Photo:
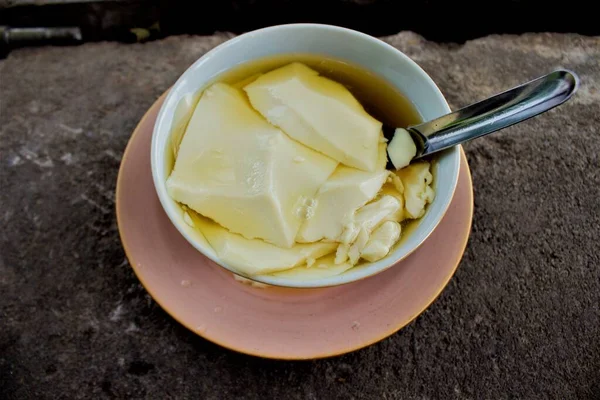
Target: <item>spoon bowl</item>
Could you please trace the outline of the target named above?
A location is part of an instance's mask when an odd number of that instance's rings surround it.
[[[576,92],[579,85],[579,79],[575,73],[567,70],[558,70],[551,73],[456,111],[421,124],[409,127],[406,130],[414,142],[416,149],[413,160],[432,154],[486,135],[523,121],[547,111],[565,102]],[[384,134],[390,142],[388,149],[399,148],[402,152],[401,146],[393,146],[394,140],[401,140],[401,136],[407,136],[401,128],[384,127]],[[404,163],[390,161],[405,159],[388,151],[388,169],[395,170],[402,168]]]

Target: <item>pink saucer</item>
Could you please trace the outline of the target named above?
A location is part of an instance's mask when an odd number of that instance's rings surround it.
[[[375,276],[342,286],[320,289],[255,288],[235,280],[232,274],[206,258],[191,246],[173,226],[161,207],[154,188],[150,167],[150,145],[153,126],[164,95],[150,108],[133,133],[122,160],[117,186],[117,217],[122,242],[131,265],[145,288],[162,307],[180,323],[208,340],[230,349],[257,356],[280,359],[310,359],[338,355],[362,348],[385,338],[402,328],[424,311],[442,291],[457,268],[464,251],[470,231],[473,211],[473,194],[470,173],[466,159],[462,152],[460,177],[453,200],[443,220],[427,240],[411,255],[397,265]]]

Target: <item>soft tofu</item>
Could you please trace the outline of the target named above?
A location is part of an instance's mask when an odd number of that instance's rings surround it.
[[[398,191],[397,186],[389,182],[384,185],[379,193],[380,196],[388,195],[394,197],[398,201],[399,205],[397,211],[389,215],[387,219],[392,221],[401,222],[406,219],[404,209],[404,197],[402,193]],[[392,175],[394,176],[399,180],[396,175]]]
[[[309,267],[307,265],[303,265],[287,270],[270,274],[273,276],[298,281],[304,281],[327,278],[329,277],[338,275],[353,267],[353,265],[349,263],[334,264],[334,255],[328,255],[316,261],[315,264]]]
[[[388,145],[387,150],[391,162],[397,170],[405,167],[409,165],[411,160],[416,156],[416,146],[412,138],[407,130],[402,128],[397,128],[392,139]]]
[[[197,218],[194,222],[200,227],[203,234],[220,259],[241,273],[251,276],[276,272],[292,268],[306,263],[307,259],[316,259],[334,251],[337,244],[321,242],[308,244],[297,244],[290,248],[282,248],[258,239],[247,239],[226,229],[210,220]]]
[[[348,252],[348,258],[351,264],[354,265],[357,263],[360,258],[361,253],[364,248],[369,240],[369,233],[366,229],[362,228],[359,233],[354,243],[349,247]]]
[[[340,165],[319,190],[315,199],[315,206],[311,217],[303,223],[296,239],[299,242],[314,242],[324,239],[330,241],[334,241],[338,239],[344,227],[344,222],[350,219],[355,211],[373,199],[378,193],[387,179],[389,173],[385,168],[385,144],[380,144],[380,158],[383,158],[383,162],[375,172],[367,172]]]
[[[293,63],[263,75],[244,88],[253,107],[257,110],[269,121],[280,128],[291,137],[301,143],[330,157],[348,166],[367,171],[373,171],[377,168],[378,146],[382,124],[368,114],[360,104],[343,85],[321,76],[315,71],[300,63]]]
[[[386,221],[376,229],[372,233],[368,241],[361,251],[360,257],[370,262],[374,262],[386,256],[389,252],[392,246],[400,239],[401,227],[399,223],[394,221]]]
[[[372,232],[380,223],[386,220],[400,209],[401,204],[394,196],[384,195],[378,200],[368,204],[357,210],[351,222],[347,223],[340,237],[341,243],[353,243],[356,239],[362,228],[368,233]]]
[[[406,217],[414,219],[422,217],[425,212],[425,206],[433,201],[435,194],[430,185],[432,182],[433,177],[430,171],[430,163],[423,161],[409,165],[396,173],[402,182],[404,189],[404,194],[405,205],[404,212]]]
[[[304,210],[307,199],[313,198],[320,187],[336,168],[338,162],[292,140],[279,129],[268,123],[251,107],[242,91],[225,84],[217,83],[206,90],[198,102],[181,143],[173,171],[167,182],[167,189],[172,198],[220,224],[232,232],[240,234],[249,239],[259,238],[284,248],[291,248],[300,227],[306,216]]]
[[[379,225],[388,220],[400,209],[401,204],[394,196],[384,195],[378,200],[368,204],[358,209],[353,217],[352,221],[347,223],[339,239],[340,243],[336,251],[335,264],[345,263],[348,258],[351,264],[355,264],[360,257],[361,252],[368,242],[371,234]]]

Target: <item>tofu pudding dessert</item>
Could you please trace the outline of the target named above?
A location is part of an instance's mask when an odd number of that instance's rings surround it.
[[[220,259],[245,276],[267,275],[305,279],[316,279],[336,275],[356,266],[382,259],[411,231],[435,197],[434,171],[435,161],[410,161],[416,150],[411,140],[394,140],[394,162],[405,160],[406,166],[395,172],[386,170],[388,144],[382,133],[383,124],[402,127],[419,123],[420,117],[409,101],[383,80],[358,67],[339,61],[316,56],[294,55],[254,61],[227,72],[203,89],[186,125],[171,136],[173,164],[166,183],[168,195],[181,206],[185,222],[202,233]]]

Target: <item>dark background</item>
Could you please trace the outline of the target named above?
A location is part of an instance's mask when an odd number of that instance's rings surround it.
[[[460,42],[494,33],[550,32],[566,32],[594,35],[600,34],[600,24],[592,9],[594,1],[573,0],[566,2],[552,2],[541,0],[453,0],[211,0],[203,1],[157,0],[70,1],[66,0],[0,0],[0,25],[17,26],[79,26],[86,41],[106,40],[135,41],[139,38],[131,32],[132,28],[149,29],[151,39],[176,34],[211,34],[217,31],[227,31],[238,33],[270,25],[297,22],[314,22],[334,24],[359,30],[376,36],[389,35],[408,29],[430,40],[441,42]]]
[[[574,0],[557,7],[541,1],[264,1],[100,1],[0,0],[0,25],[23,26],[78,25],[87,41],[112,40],[71,47],[35,47],[13,50],[0,64],[0,375],[0,400],[89,399],[291,399],[400,399],[404,400],[467,399],[600,399],[600,138],[600,37],[550,33],[484,37],[459,45],[463,41],[492,33],[534,31],[574,32],[598,36],[600,25],[590,3]],[[266,360],[234,353],[204,340],[177,323],[152,300],[128,265],[118,234],[114,210],[114,192],[121,156],[133,129],[149,107],[191,63],[232,35],[196,36],[179,35],[142,44],[121,44],[114,41],[140,41],[131,28],[147,29],[150,39],[180,33],[211,34],[214,30],[239,32],[281,22],[328,22],[382,35],[410,29],[429,39],[452,44],[432,43],[409,31],[385,39],[420,64],[438,84],[454,110],[557,68],[570,68],[581,76],[581,89],[568,103],[547,113],[465,146],[475,190],[475,212],[470,240],[458,271],[437,300],[409,326],[373,346],[335,358],[303,362]]]

